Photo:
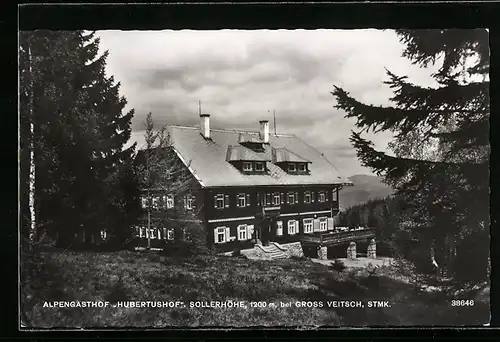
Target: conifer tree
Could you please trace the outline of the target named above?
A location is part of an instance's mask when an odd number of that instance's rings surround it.
[[[463,30],[448,29],[444,30],[396,30],[401,42],[405,45],[403,56],[409,58],[412,63],[424,67],[432,63],[440,63],[440,68],[433,76],[439,87],[424,87],[414,84],[406,77],[387,71],[389,79],[386,83],[393,89],[392,105],[384,107],[362,103],[351,96],[346,90],[336,87],[332,93],[337,101],[336,108],[344,110],[347,117],[357,119],[356,126],[358,130],[352,132],[351,140],[362,163],[384,178],[387,183],[397,190],[397,195],[401,199],[413,231],[434,248],[441,268],[450,270],[456,252],[455,244],[478,235],[488,236],[489,218],[489,58],[488,31],[484,29]],[[392,154],[377,151],[371,142],[362,137],[362,133],[369,130],[393,132],[395,137],[391,147]],[[488,244],[478,247],[485,251],[477,261],[476,267],[485,267],[488,254]],[[469,271],[461,269],[462,274]]]
[[[25,228],[29,219],[26,194],[30,193],[27,180],[28,154],[33,151],[36,170],[34,191],[37,227],[56,236],[60,245],[67,246],[73,245],[75,233],[89,241],[91,235],[103,229],[125,228],[128,224],[122,220],[125,216],[123,203],[130,202],[120,190],[120,175],[125,176],[123,165],[131,165],[135,147],[123,148],[130,136],[130,122],[134,112],[122,113],[126,100],[118,96],[119,84],[115,84],[112,77],[106,77],[104,70],[107,52],[98,57],[99,40],[93,34],[80,31],[33,31],[20,34],[21,96],[21,188],[22,215]],[[34,129],[30,131],[29,123],[33,123]]]

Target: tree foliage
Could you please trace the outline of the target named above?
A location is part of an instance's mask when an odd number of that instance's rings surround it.
[[[29,142],[33,141],[36,170],[35,202],[37,229],[58,237],[59,245],[67,247],[73,244],[75,234],[85,235],[87,240],[105,230],[121,235],[119,231],[127,228],[132,220],[138,198],[126,198],[133,195],[134,191],[124,191],[123,183],[134,184],[131,162],[135,152],[135,146],[124,147],[130,138],[133,110],[123,113],[127,102],[119,93],[120,84],[105,75],[107,52],[99,56],[99,40],[93,32],[75,31],[25,31],[20,33],[20,52],[21,170],[21,188],[22,216],[26,227],[28,218],[25,198],[29,192],[26,171],[28,163]],[[30,121],[34,123],[33,134],[28,129]]]
[[[395,30],[405,47],[403,56],[409,58],[412,63],[424,67],[439,63],[439,70],[432,75],[438,87],[426,87],[414,84],[407,76],[396,75],[387,69],[388,79],[385,83],[392,89],[393,95],[388,106],[376,106],[359,102],[343,89],[336,87],[332,93],[337,101],[336,108],[344,110],[347,118],[355,118],[357,130],[352,132],[351,141],[362,164],[384,178],[385,182],[397,190],[396,194],[402,202],[401,222],[421,236],[421,242],[434,246],[440,263],[451,271],[453,255],[457,254],[456,244],[464,243],[477,231],[488,236],[489,218],[489,60],[488,33],[485,29],[463,30],[449,29],[445,30]],[[373,144],[361,135],[370,130],[376,132],[391,131],[395,139],[390,143],[391,154],[376,150]],[[481,269],[486,263],[484,257],[476,262]],[[477,248],[488,249],[487,244]],[[454,270],[464,273],[469,270]]]
[[[189,249],[199,248],[198,245],[205,246],[207,241],[198,241],[206,239],[205,233],[198,234],[202,229],[197,222],[197,214],[202,208],[202,202],[189,210],[186,205],[188,198],[194,195],[192,191],[195,187],[195,181],[188,171],[189,163],[185,166],[174,151],[170,135],[165,126],[156,131],[152,113],[148,113],[144,123],[145,129],[145,147],[139,151],[135,160],[136,172],[139,178],[145,218],[143,220],[148,230],[165,228],[174,230],[174,238],[177,243],[183,244]],[[166,196],[171,196],[174,204],[173,208],[167,207]],[[148,232],[148,249],[151,245],[151,238]]]

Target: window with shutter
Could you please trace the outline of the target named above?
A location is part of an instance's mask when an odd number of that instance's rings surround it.
[[[215,228],[217,229],[214,229],[214,243],[220,243],[219,232],[219,228]]]
[[[218,195],[214,196],[215,206],[215,208],[222,209],[220,208],[224,208],[225,200],[224,200],[225,198],[223,194],[216,194]]]
[[[174,240],[174,231],[173,229],[169,229],[167,232],[167,239],[170,240]]]
[[[226,240],[224,241],[229,242],[231,237],[230,232],[230,228],[228,227],[225,228]]]
[[[213,231],[215,232],[214,239],[215,243],[223,243],[227,241],[228,239],[227,240],[228,233],[227,235],[226,227],[218,227]]]
[[[325,200],[326,202],[325,195],[324,191],[320,191],[319,193],[318,191],[318,202],[325,202]]]
[[[304,203],[311,203],[311,192],[309,191],[305,191],[304,196]]]
[[[172,194],[170,194],[166,196],[166,202],[165,204],[167,209],[170,209],[174,207],[174,198]]]
[[[270,193],[269,193],[267,194],[266,195],[266,205],[271,205],[272,201],[272,197]]]
[[[240,207],[245,207],[246,205],[246,198],[247,198],[244,193],[241,193],[237,195],[237,206]]]
[[[288,192],[287,197],[287,203],[290,204],[294,204],[295,202],[295,193],[291,192]]]
[[[334,218],[328,218],[327,221],[328,230],[334,230]]]
[[[273,194],[273,205],[279,205],[280,203],[280,194],[276,192],[276,193]]]
[[[225,208],[228,208],[229,206],[229,195],[225,195]]]
[[[250,239],[253,237],[254,230],[254,226],[252,225],[247,225],[247,238]]]
[[[314,218],[313,223],[314,232],[318,232],[320,230],[319,227],[320,229],[319,224],[319,219],[315,219]]]
[[[247,232],[247,225],[239,225],[237,231],[238,240],[240,241],[244,241],[248,239]]]
[[[246,206],[250,206],[250,194],[246,194]]]
[[[276,224],[276,235],[278,236],[282,236],[283,234],[283,222],[281,221],[277,221]]]
[[[327,218],[325,217],[321,218],[319,218],[319,230],[322,231],[326,231],[327,229]]]
[[[152,200],[152,205],[155,210],[158,210],[159,208],[159,196],[154,196]]]
[[[313,219],[307,218],[309,219],[304,219],[303,222],[304,233],[312,233],[313,231]]]

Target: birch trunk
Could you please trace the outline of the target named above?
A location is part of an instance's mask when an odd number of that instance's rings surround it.
[[[28,41],[28,72],[30,81],[29,92],[29,117],[30,125],[29,148],[30,152],[29,181],[29,200],[30,222],[30,244],[33,245],[36,241],[37,236],[36,225],[35,200],[35,174],[36,170],[35,166],[34,135],[33,102],[34,98],[33,90],[34,86],[33,83],[32,60],[32,55],[31,48]]]

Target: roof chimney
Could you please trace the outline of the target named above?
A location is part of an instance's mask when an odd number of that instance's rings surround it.
[[[260,136],[261,140],[265,143],[269,143],[269,121],[267,120],[261,120],[260,122],[259,120],[260,126]]]
[[[210,114],[199,114],[200,116],[200,127],[201,133],[203,136],[203,137],[207,139],[210,138]]]

